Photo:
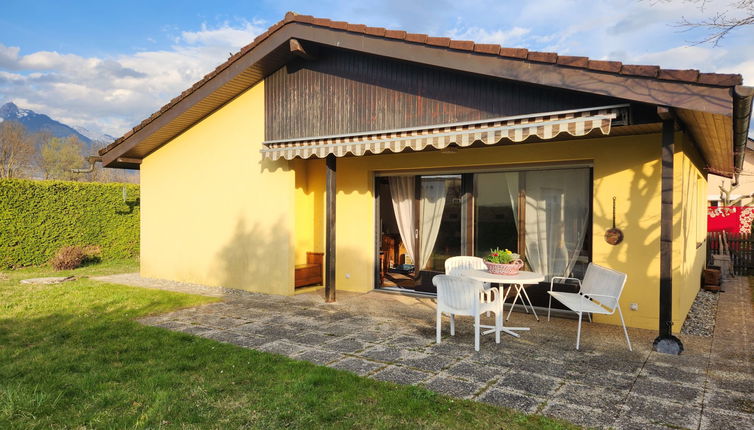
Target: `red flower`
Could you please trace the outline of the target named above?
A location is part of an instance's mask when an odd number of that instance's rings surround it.
[[[494,256],[496,257],[500,255],[497,253],[493,253],[493,257]]]

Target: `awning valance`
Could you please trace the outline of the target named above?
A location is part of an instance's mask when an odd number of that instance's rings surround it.
[[[265,158],[291,160],[297,157],[307,159],[312,157],[323,158],[332,153],[339,158],[349,154],[360,156],[368,153],[379,154],[387,150],[396,153],[406,150],[420,151],[430,147],[437,149],[442,149],[454,144],[460,147],[467,147],[478,141],[491,146],[503,140],[514,142],[521,142],[532,136],[545,140],[554,138],[564,132],[572,136],[584,136],[597,129],[603,136],[610,133],[612,121],[620,117],[624,117],[628,105],[616,105],[574,110],[533,114],[491,119],[487,120],[383,131],[271,141],[264,142],[262,152]]]

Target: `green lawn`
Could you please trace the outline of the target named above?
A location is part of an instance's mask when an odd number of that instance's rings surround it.
[[[64,273],[82,277],[76,281],[50,286],[19,285],[18,279],[59,274],[43,267],[0,273],[0,428],[325,428],[456,428],[555,429],[574,428],[567,424],[540,417],[528,416],[478,403],[450,399],[416,387],[405,387],[366,379],[348,373],[167,330],[143,326],[133,321],[135,317],[212,302],[211,298],[106,284],[86,279],[89,275],[135,271],[135,262],[100,264]]]

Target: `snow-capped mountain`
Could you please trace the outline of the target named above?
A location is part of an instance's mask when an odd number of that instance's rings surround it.
[[[62,137],[75,136],[90,148],[102,146],[107,144],[115,140],[111,135],[93,133],[86,129],[81,127],[75,128],[62,123],[53,119],[46,115],[37,113],[29,109],[24,109],[20,108],[12,102],[8,102],[0,107],[0,122],[5,121],[17,121],[26,127],[29,132],[47,132],[56,137]]]
[[[85,136],[95,143],[106,145],[113,142],[116,138],[108,134],[101,134],[91,131],[84,127],[76,126],[71,127],[80,134]]]

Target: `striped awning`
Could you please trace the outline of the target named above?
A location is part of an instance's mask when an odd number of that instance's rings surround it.
[[[628,105],[614,105],[601,107],[564,111],[524,115],[479,121],[437,125],[421,127],[333,136],[324,136],[263,142],[264,147],[261,151],[265,158],[291,160],[297,157],[307,159],[312,157],[323,158],[330,154],[340,157],[348,155],[361,156],[367,153],[380,154],[387,150],[396,153],[406,150],[420,151],[430,147],[437,149],[443,149],[453,144],[462,147],[467,147],[479,141],[487,145],[495,145],[504,140],[512,142],[522,142],[533,135],[543,140],[552,139],[563,133],[573,136],[584,136],[595,130],[606,136],[610,133],[612,122],[617,118],[624,118]]]

